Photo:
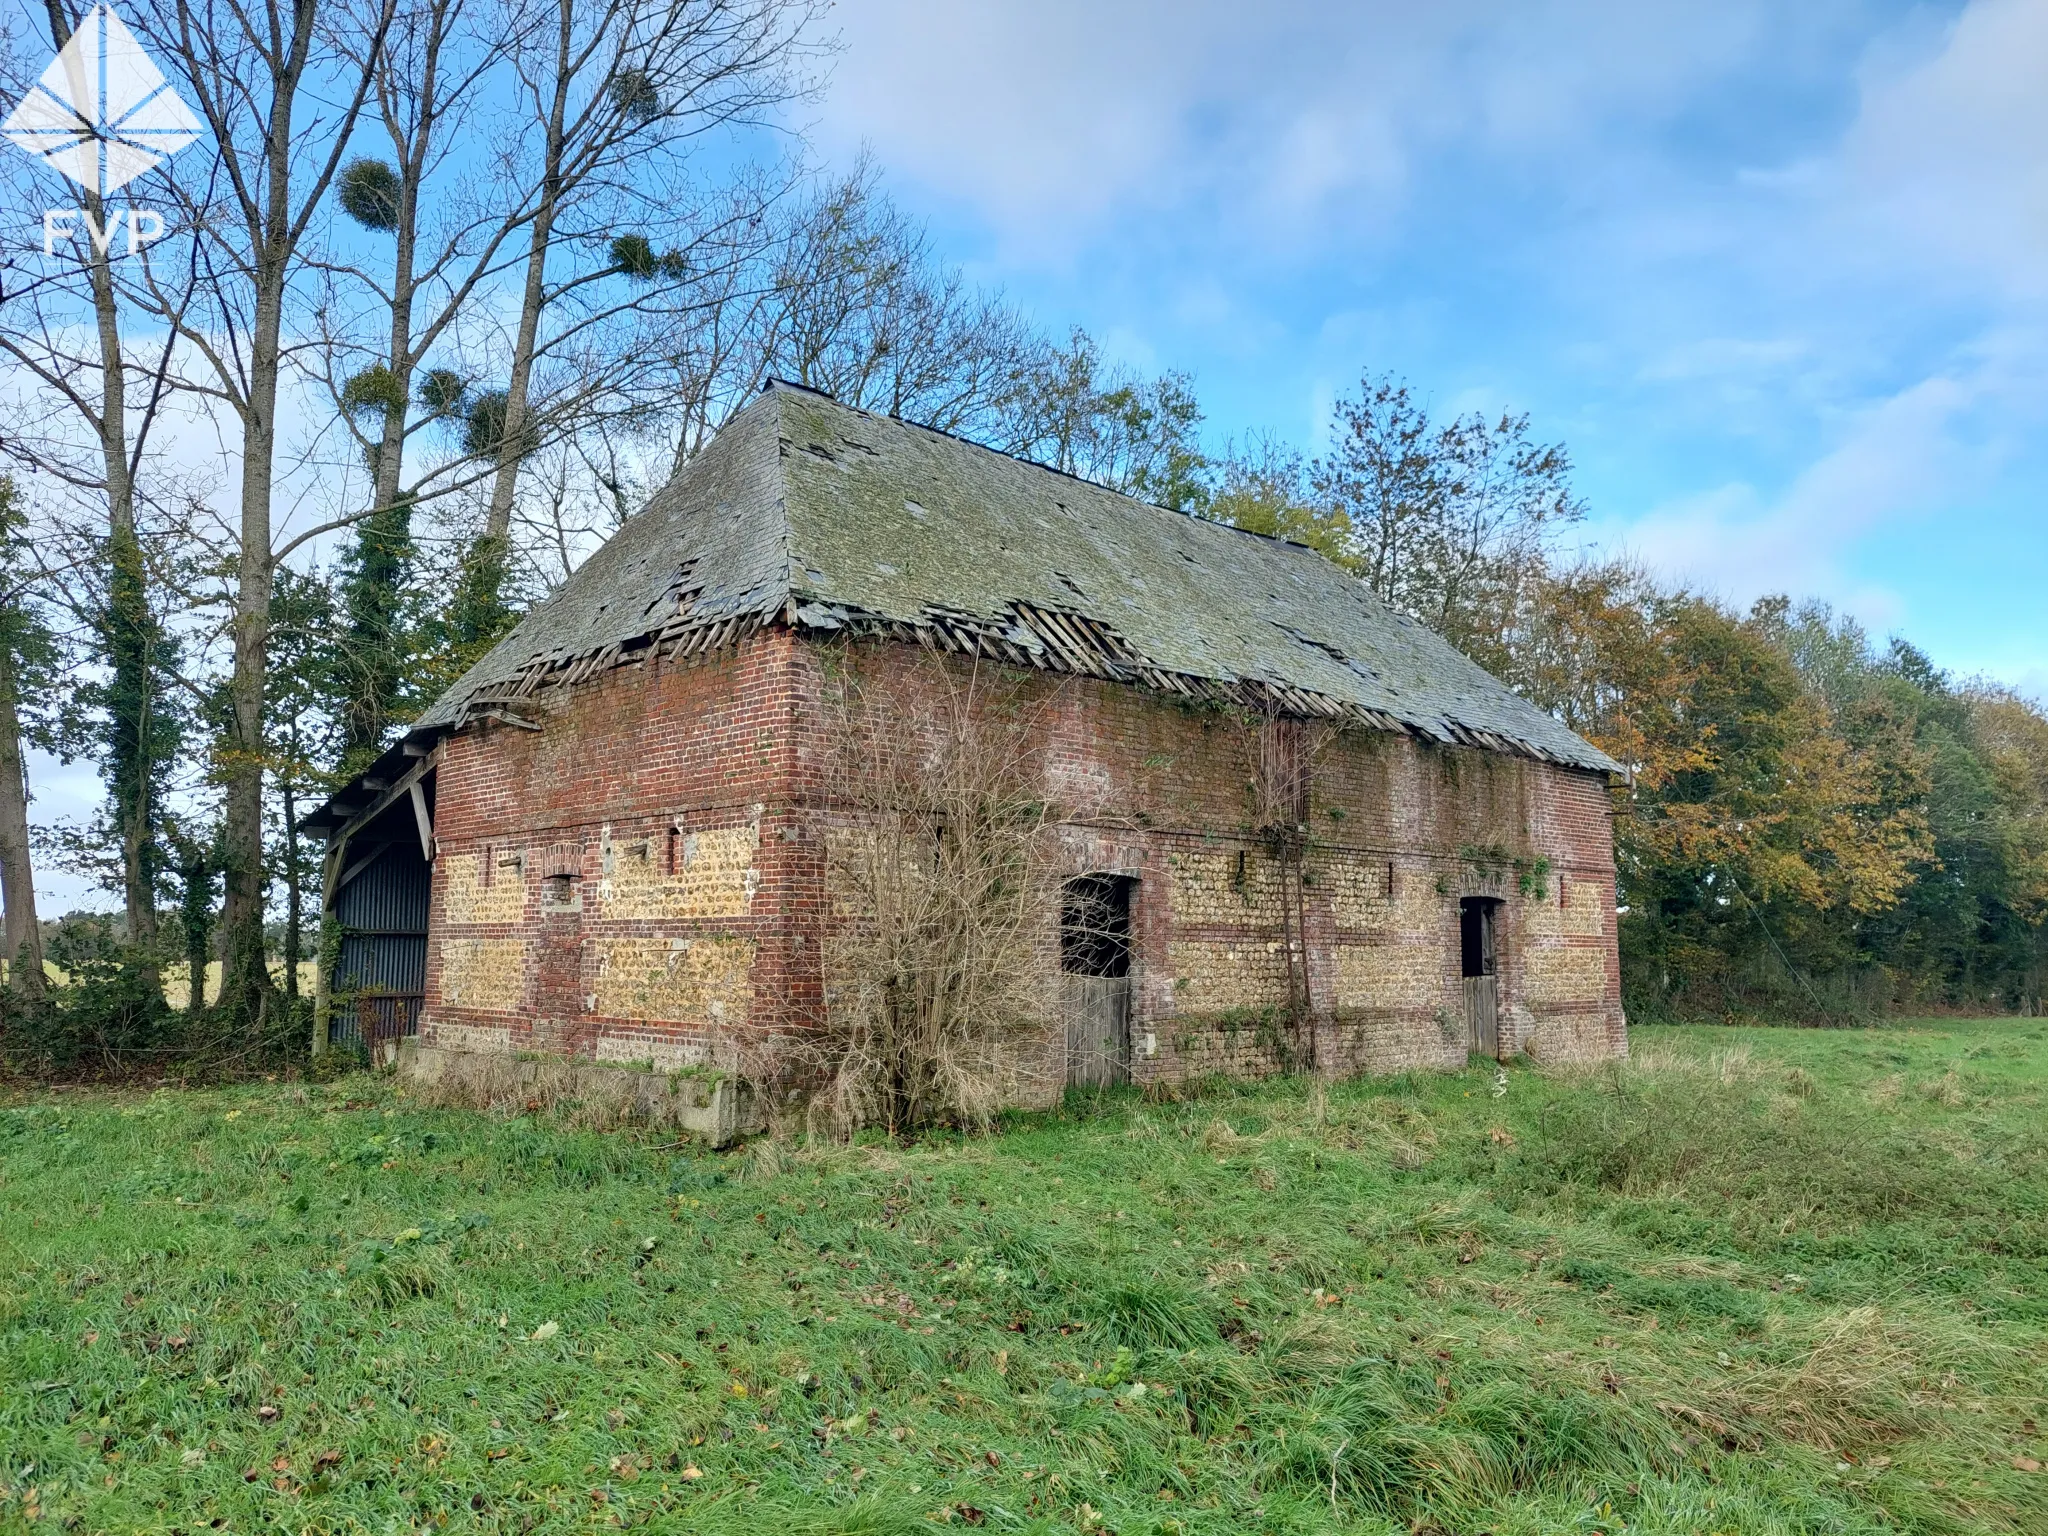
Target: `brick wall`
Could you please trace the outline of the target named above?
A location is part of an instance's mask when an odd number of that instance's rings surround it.
[[[1310,784],[1300,895],[1313,1040],[1289,1035],[1280,864],[1254,832],[1259,726],[1121,685],[1032,674],[982,694],[1031,710],[1049,797],[1065,812],[1058,857],[1071,872],[1116,870],[1133,876],[1133,1071],[1140,1081],[1263,1071],[1310,1050],[1323,1070],[1382,1072],[1461,1063],[1466,1049],[1457,912],[1461,895],[1498,898],[1502,1043],[1549,1060],[1622,1053],[1609,793],[1597,775],[1365,730],[1305,732]],[[760,1043],[820,1016],[819,925],[827,918],[821,680],[848,655],[771,629],[694,664],[622,668],[571,690],[545,693],[541,732],[488,723],[447,740],[437,785],[437,848],[424,1031],[432,1042],[476,1049],[562,1052],[663,1066],[758,1064]],[[851,652],[871,700],[929,697],[946,665],[958,690],[966,664],[879,642]],[[1047,1036],[1017,1043],[1021,1060],[1058,1057],[1056,916],[1048,913],[1044,954]]]
[[[575,689],[542,692],[539,733],[488,722],[447,740],[437,777],[435,874],[423,1034],[429,1043],[472,1049],[561,1053],[665,1067],[739,1066],[743,1046],[806,998],[805,947],[815,944],[816,866],[791,808],[789,735],[797,649],[779,630],[683,666],[652,663],[615,670]]]

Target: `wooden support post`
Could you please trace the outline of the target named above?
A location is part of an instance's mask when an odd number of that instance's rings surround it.
[[[315,964],[312,1055],[323,1055],[329,1046],[329,1019],[331,1008],[328,967],[325,954],[324,937],[338,886],[336,877],[347,845],[347,835],[330,832],[330,841],[322,862],[321,896],[319,909],[320,919],[315,928]]]
[[[410,784],[410,795],[420,837],[423,860],[430,865],[434,862],[434,851],[432,825],[421,783],[416,779]]]

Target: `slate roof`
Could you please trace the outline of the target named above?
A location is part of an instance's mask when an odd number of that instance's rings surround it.
[[[1159,508],[941,432],[850,408],[801,387],[773,383],[612,538],[423,715],[413,733],[441,732],[544,681],[573,681],[648,647],[721,643],[754,624],[782,622],[817,631],[879,632],[1189,695],[1217,694],[1615,773],[1619,765],[1308,548]]]

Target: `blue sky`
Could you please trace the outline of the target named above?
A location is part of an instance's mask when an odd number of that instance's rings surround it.
[[[2048,0],[1909,5],[1878,0],[1366,4],[1169,0],[861,0],[834,13],[842,42],[825,95],[804,109],[823,153],[839,162],[871,149],[899,200],[929,219],[942,250],[1054,327],[1080,322],[1130,363],[1192,371],[1215,439],[1266,429],[1313,451],[1332,398],[1368,367],[1402,372],[1441,408],[1519,408],[1572,449],[1594,514],[1582,537],[1741,601],[1775,589],[1828,598],[1882,633],[1901,630],[1959,673],[1984,672],[2048,696],[2048,35]]]
[[[1369,368],[1403,373],[1440,409],[1527,409],[1540,433],[1570,445],[1593,513],[1582,538],[1739,601],[1775,590],[1830,599],[1882,634],[1902,631],[1959,674],[1983,673],[2048,696],[2048,0],[1687,0],[1353,0],[1091,0],[850,0],[830,17],[842,40],[823,91],[795,115],[828,163],[871,152],[899,201],[928,219],[941,250],[1057,330],[1079,322],[1131,364],[1192,371],[1215,441],[1265,430],[1314,452],[1331,401]],[[34,761],[38,817],[84,818],[102,795],[91,766]],[[109,901],[71,876],[41,869],[47,910]]]

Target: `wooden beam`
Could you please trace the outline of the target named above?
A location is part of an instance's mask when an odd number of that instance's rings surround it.
[[[359,875],[391,845],[387,843],[368,844],[369,851],[346,868],[334,883],[334,893],[338,896],[339,891]]]
[[[354,835],[404,795],[438,764],[439,751],[437,747],[429,756],[418,761],[372,801],[368,807],[353,817],[342,827],[337,840]]]
[[[331,835],[322,862],[322,895],[323,911],[331,907],[335,893],[341,882],[334,878],[345,851],[347,840],[345,836]]]
[[[544,730],[541,724],[512,713],[505,709],[496,707],[479,709],[467,717],[472,720],[490,719],[518,729],[535,732]]]
[[[420,837],[423,859],[430,865],[434,859],[434,849],[431,817],[427,808],[423,789],[419,780],[414,778],[410,786],[410,794]]]

